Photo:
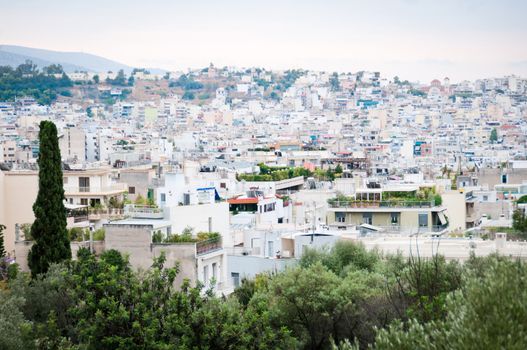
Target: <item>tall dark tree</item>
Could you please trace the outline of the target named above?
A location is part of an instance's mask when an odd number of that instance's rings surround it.
[[[6,256],[6,254],[4,242],[4,237],[3,232],[5,228],[5,226],[1,224],[0,225],[0,258],[2,258]]]
[[[49,121],[42,121],[40,125],[39,139],[40,143],[40,152],[38,160],[39,170],[39,190],[37,198],[33,206],[35,220],[31,228],[31,236],[36,240],[28,256],[29,266],[34,277],[47,271],[51,263],[56,263],[71,259],[71,250],[66,228],[67,223],[64,202],[63,176],[61,158],[56,128],[55,124]]]
[[[496,143],[498,140],[498,136],[497,129],[495,128],[493,128],[490,135],[490,142],[492,143]]]

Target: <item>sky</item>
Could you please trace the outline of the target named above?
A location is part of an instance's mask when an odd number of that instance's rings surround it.
[[[303,0],[271,0],[261,1],[239,0],[147,0],[0,0],[0,43],[64,51],[80,51],[95,54],[136,67],[155,67],[173,70],[183,70],[208,66],[212,61],[216,66],[259,67],[274,69],[300,68],[329,71],[353,72],[364,70],[380,71],[381,75],[391,78],[396,75],[403,79],[425,82],[449,76],[452,81],[509,75],[527,76],[527,0]]]

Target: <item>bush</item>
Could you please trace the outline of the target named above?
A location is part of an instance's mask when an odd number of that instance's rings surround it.
[[[102,228],[95,230],[93,233],[93,240],[96,241],[101,241],[105,240],[105,232],[104,228]]]

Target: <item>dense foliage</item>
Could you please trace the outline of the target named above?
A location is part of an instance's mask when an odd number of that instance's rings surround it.
[[[0,343],[3,349],[367,349],[524,349],[527,345],[527,271],[525,263],[492,256],[487,258],[470,258],[464,265],[437,257],[430,259],[405,259],[400,256],[387,257],[351,242],[341,241],[329,250],[307,250],[297,265],[279,273],[262,274],[251,280],[244,280],[229,298],[217,298],[212,291],[186,282],[179,289],[172,285],[179,271],[179,266],[165,267],[163,255],[154,261],[150,270],[135,273],[120,252],[109,250],[98,259],[84,249],[80,249],[77,261],[51,265],[48,271],[31,280],[25,273],[9,278],[8,290],[0,290]]]
[[[98,260],[85,249],[79,251],[79,259],[66,265],[52,265],[47,273],[31,281],[22,275],[11,281],[9,291],[0,292],[0,342],[5,349],[289,349],[295,347],[295,340],[285,328],[274,328],[269,321],[269,313],[265,304],[255,302],[250,307],[242,308],[236,299],[225,300],[214,297],[212,292],[203,290],[202,286],[192,286],[187,282],[178,290],[173,289],[173,283],[179,267],[165,267],[162,255],[145,274],[133,272],[125,259],[116,251],[107,251]]]
[[[49,104],[55,101],[58,94],[67,95],[71,95],[68,89],[73,85],[72,81],[67,77],[60,65],[52,65],[43,68],[42,73],[38,70],[36,65],[29,60],[14,69],[9,66],[0,66],[0,101],[13,101],[17,98],[28,96],[35,98],[38,103],[44,105]]]
[[[40,151],[38,160],[39,170],[39,190],[33,209],[35,216],[35,220],[32,225],[30,234],[35,242],[28,256],[29,266],[34,276],[47,271],[50,264],[71,259],[71,249],[67,229],[66,210],[64,206],[64,194],[62,164],[57,135],[57,129],[54,123],[50,121],[41,121],[39,135]]]
[[[523,238],[523,239],[527,238],[527,217],[524,210],[520,209],[516,209],[513,214],[513,229],[517,231],[518,234],[517,234],[519,238]]]

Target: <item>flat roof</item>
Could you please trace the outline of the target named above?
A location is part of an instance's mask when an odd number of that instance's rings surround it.
[[[122,220],[118,220],[110,222],[109,222],[105,225],[139,225],[152,226],[154,230],[155,229],[166,227],[172,225],[172,222],[168,220],[154,219],[124,219]]]

